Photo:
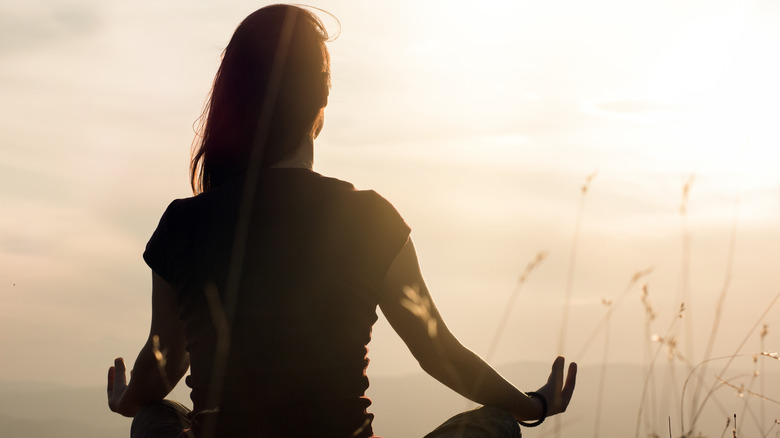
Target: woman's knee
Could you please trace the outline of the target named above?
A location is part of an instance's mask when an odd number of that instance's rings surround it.
[[[189,411],[186,407],[177,402],[168,400],[148,404],[141,407],[134,417],[131,427],[131,438],[178,438],[184,428],[189,427],[189,422],[187,418]]]
[[[520,438],[521,432],[518,424],[514,419],[511,414],[501,409],[490,407],[480,407],[480,408],[458,414],[448,420],[426,436],[426,438]]]

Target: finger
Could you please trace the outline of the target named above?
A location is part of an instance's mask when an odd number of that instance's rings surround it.
[[[554,394],[559,394],[563,385],[563,373],[564,359],[562,356],[558,356],[553,363],[551,373],[548,382],[552,387],[554,391]]]
[[[115,372],[113,381],[114,387],[119,387],[126,386],[126,368],[122,357],[115,359]]]
[[[114,366],[111,366],[108,371],[107,382],[107,390],[109,394],[112,392],[114,385],[115,374],[116,370]]]
[[[570,400],[571,400],[576,383],[577,371],[577,363],[573,362],[569,364],[565,385],[562,390],[562,398],[567,406]]]

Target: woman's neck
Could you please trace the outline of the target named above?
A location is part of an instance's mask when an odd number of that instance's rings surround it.
[[[309,138],[304,138],[294,152],[276,163],[270,166],[272,168],[300,168],[313,169],[313,160],[314,156],[313,147],[313,139]]]

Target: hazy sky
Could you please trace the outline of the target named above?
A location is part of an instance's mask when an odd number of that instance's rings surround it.
[[[331,43],[333,85],[324,131],[316,143],[316,170],[380,192],[394,204],[410,224],[429,287],[452,331],[478,353],[485,354],[521,271],[540,250],[548,253],[520,290],[494,361],[551,360],[557,354],[575,225],[586,177],[596,172],[584,201],[564,354],[591,363],[602,360],[603,337],[595,325],[608,311],[601,299],[613,300],[609,362],[641,362],[646,337],[639,288],[645,283],[658,316],[650,330],[664,335],[684,297],[683,236],[690,237],[690,273],[685,318],[672,325],[681,352],[693,363],[700,362],[727,271],[732,223],[737,223],[731,280],[713,355],[733,353],[780,289],[776,265],[780,257],[780,134],[777,127],[780,96],[780,3],[773,1],[484,1],[334,1],[311,2],[333,13],[341,23],[341,35]],[[113,357],[121,355],[131,362],[148,333],[151,274],[141,259],[142,249],[169,201],[189,195],[187,167],[194,127],[225,45],[239,20],[263,4],[245,1],[5,0],[0,6],[0,149],[0,370],[3,379],[101,384]],[[416,364],[382,320],[370,347],[371,373],[390,374],[414,371]],[[779,306],[769,311],[766,345],[777,349]],[[652,267],[653,271],[629,289],[624,301],[617,300],[635,272]],[[693,176],[686,216],[680,214],[683,186]],[[741,351],[758,352],[758,331]],[[339,25],[323,16],[335,34]]]

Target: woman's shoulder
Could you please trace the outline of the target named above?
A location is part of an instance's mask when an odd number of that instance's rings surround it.
[[[175,214],[182,214],[186,215],[200,211],[212,209],[217,204],[221,204],[240,198],[241,191],[244,187],[243,183],[243,179],[235,178],[209,190],[192,196],[174,199],[167,207],[166,212],[171,211]]]
[[[217,189],[212,190],[188,197],[176,198],[169,202],[162,215],[159,222],[158,229],[162,229],[169,233],[181,234],[185,235],[194,231],[193,229],[204,223],[212,213],[223,210],[225,207],[218,204],[224,204],[225,198]]]
[[[290,196],[315,202],[333,202],[349,210],[359,210],[369,214],[400,216],[391,202],[374,190],[358,188],[351,182],[337,178],[320,174],[311,170],[293,169],[272,169],[273,171],[264,174],[261,183],[261,191],[275,192],[284,196]],[[245,185],[244,179],[236,179],[194,196],[175,199],[169,203],[163,215],[166,222],[187,222],[198,217],[200,221],[217,212],[224,214],[231,212],[240,203]]]
[[[358,199],[375,200],[386,200],[374,190],[370,189],[359,189],[351,182],[334,177],[323,175],[313,171],[311,171],[306,174],[318,184],[328,189],[341,192]]]
[[[194,196],[181,198],[176,198],[171,201],[165,209],[162,216],[163,219],[172,220],[176,220],[190,215],[200,208],[203,204],[207,202],[210,196],[202,196],[206,193]]]
[[[391,210],[395,211],[394,206],[388,200],[373,189],[366,189],[358,188],[350,182],[335,178],[334,177],[319,176],[324,179],[326,185],[330,185],[330,189],[338,193],[347,200],[358,208],[367,209]]]

